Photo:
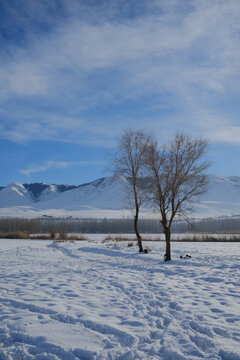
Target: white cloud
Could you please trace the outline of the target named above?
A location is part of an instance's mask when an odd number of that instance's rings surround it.
[[[50,169],[62,169],[68,167],[76,166],[93,165],[93,166],[102,164],[102,162],[86,161],[76,161],[72,162],[58,161],[53,161],[47,160],[49,161],[45,161],[43,164],[39,165],[35,165],[31,166],[26,169],[19,170],[20,173],[29,177],[30,176],[34,173],[37,173],[46,171]]]
[[[0,126],[1,132],[0,134],[1,138],[8,139],[17,143],[24,144],[30,141],[48,140],[49,141],[69,142],[93,146],[107,147],[112,146],[115,134],[124,126],[124,122],[118,121],[120,122],[115,123],[111,121],[107,124],[106,119],[99,119],[98,123],[82,119],[59,115],[53,115],[52,113],[42,112],[41,119],[38,113],[34,111],[24,114],[24,111],[17,114],[15,119],[11,119],[9,114]]]
[[[60,27],[58,22],[48,34],[32,33],[25,47],[13,49],[9,58],[4,57],[0,71],[2,108],[12,99],[31,101],[36,97],[40,104],[28,113],[26,109],[19,111],[17,105],[11,110],[10,123],[3,125],[2,137],[17,141],[27,141],[38,138],[95,143],[98,129],[104,136],[111,138],[116,122],[121,119],[113,112],[111,122],[101,114],[101,125],[99,118],[89,115],[95,107],[102,109],[133,100],[143,104],[146,97],[153,97],[156,106],[160,103],[165,93],[166,108],[177,106],[179,114],[168,123],[171,128],[187,126],[205,131],[208,124],[211,131],[210,119],[195,117],[196,112],[203,110],[207,113],[214,112],[220,123],[223,116],[218,108],[223,98],[239,93],[240,63],[239,19],[240,13],[240,4],[238,0],[221,1],[217,0],[203,0],[195,2],[173,0],[175,1],[155,1],[146,7],[146,13],[132,18],[120,17],[117,5],[111,5],[109,9],[100,6],[93,9],[89,7],[78,6],[78,2],[65,2],[65,11],[71,14]],[[227,124],[234,126],[235,117],[229,115]],[[46,103],[50,110],[46,113],[41,106]],[[40,8],[41,18],[44,19],[44,9]],[[79,17],[82,11],[84,18]],[[143,122],[147,119],[138,120]]]
[[[217,142],[234,144],[239,145],[240,145],[240,126],[229,126],[225,127],[218,127],[213,131],[209,134],[212,140]]]

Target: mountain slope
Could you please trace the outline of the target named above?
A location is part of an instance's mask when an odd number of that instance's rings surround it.
[[[17,183],[11,183],[0,191],[0,207],[6,207],[22,205],[31,205],[32,201],[31,196],[29,192],[24,186],[24,185]]]
[[[239,215],[240,213],[240,177],[225,177],[218,175],[209,175],[209,180],[208,191],[204,195],[200,197],[199,202],[194,206],[196,213],[203,217],[212,217],[221,216],[228,215],[226,216]]]
[[[122,177],[115,178],[107,177],[98,179],[90,183],[79,185],[52,185],[40,183],[28,184],[21,184],[13,183],[4,188],[0,189],[0,216],[24,216],[28,217],[45,215],[60,216],[89,217],[117,217],[130,214],[126,200],[126,194],[124,190],[129,181],[126,178]],[[225,177],[217,175],[209,175],[209,183],[208,192],[200,198],[200,201],[194,204],[195,217],[208,217],[236,215],[240,214],[240,177]],[[148,209],[142,209],[142,215],[149,215],[153,213]]]

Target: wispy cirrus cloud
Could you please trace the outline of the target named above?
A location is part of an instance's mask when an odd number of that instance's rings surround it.
[[[14,6],[8,5],[8,10],[16,21],[15,27],[26,29],[22,40],[16,43],[8,43],[0,55],[1,68],[0,73],[1,84],[0,93],[1,107],[9,111],[9,115],[2,115],[2,126],[1,137],[17,142],[29,141],[39,138],[48,140],[71,141],[92,144],[110,142],[118,122],[123,126],[135,124],[136,118],[140,127],[148,121],[154,131],[165,130],[169,132],[184,128],[204,134],[208,132],[214,141],[231,141],[231,136],[225,137],[216,136],[211,132],[212,126],[210,119],[219,118],[222,129],[235,126],[238,109],[238,103],[233,103],[231,114],[221,107],[222,102],[239,93],[240,67],[240,41],[239,30],[240,2],[236,0],[225,2],[203,0],[198,2],[173,0],[148,2],[144,1],[117,2],[113,1],[88,6],[82,2],[68,0],[58,7],[56,2],[38,4],[36,9],[27,2],[28,6],[17,15],[17,2],[13,2]],[[160,103],[164,103],[164,109],[156,110]],[[40,20],[33,24],[38,13]],[[207,116],[203,118],[203,108]],[[125,109],[129,109],[127,116]]]
[[[90,165],[94,166],[99,165],[103,165],[103,162],[97,161],[76,161],[72,162],[60,161],[53,161],[49,160],[42,163],[44,164],[38,165],[33,165],[27,168],[28,169],[23,169],[19,170],[20,173],[29,177],[30,176],[34,173],[37,173],[46,171],[50,169],[63,169],[68,167],[79,166]]]

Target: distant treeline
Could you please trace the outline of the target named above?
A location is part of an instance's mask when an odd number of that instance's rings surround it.
[[[200,233],[198,232],[205,233],[240,233],[240,217],[237,217],[233,218],[215,218],[192,220],[188,222],[186,221],[179,221],[174,223],[173,226],[173,232],[178,233],[187,233],[185,232],[194,233]]]
[[[133,220],[131,219],[56,219],[46,219],[42,218],[36,219],[10,218],[2,218],[0,221],[0,231],[5,232],[13,232],[20,231],[34,234],[39,233],[65,232],[74,233],[134,233]],[[142,233],[162,233],[162,228],[159,220],[155,220],[141,219],[139,222],[139,228]]]
[[[108,233],[112,234],[125,233],[134,233],[133,220],[129,218],[115,219],[59,219],[39,218],[35,219],[13,218],[0,218],[0,232],[12,232],[21,231],[29,234],[48,233],[58,233],[62,232],[77,233],[82,233],[86,234],[91,233]],[[188,222],[184,221],[176,221],[173,225],[173,233],[184,233],[188,232],[193,233],[199,232],[206,233],[236,233],[240,232],[240,218],[220,218],[216,219],[210,219],[196,220]],[[139,229],[141,233],[150,233],[154,234],[163,232],[159,219],[139,219]]]

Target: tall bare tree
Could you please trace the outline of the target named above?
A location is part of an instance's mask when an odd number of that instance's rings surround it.
[[[126,188],[128,198],[133,206],[134,210],[134,228],[138,243],[139,248],[139,252],[143,252],[142,239],[138,229],[138,225],[139,211],[143,201],[143,193],[140,184],[144,174],[144,165],[146,154],[149,144],[152,140],[151,135],[146,134],[146,132],[142,130],[125,129],[119,137],[118,140],[117,152],[113,158],[113,169],[114,175],[122,175],[128,178],[130,182],[129,187]]]
[[[161,218],[161,222],[165,234],[166,246],[165,261],[171,260],[171,249],[170,245],[172,224],[176,215],[184,216],[189,208],[189,201],[197,197],[206,191],[207,187],[207,177],[204,171],[208,168],[208,163],[202,159],[208,147],[208,140],[199,137],[193,138],[183,134],[176,134],[172,141],[169,145],[159,148],[158,144],[155,140],[150,144],[146,153],[146,166],[148,170],[150,180],[148,185],[148,189],[153,206],[160,212]]]

